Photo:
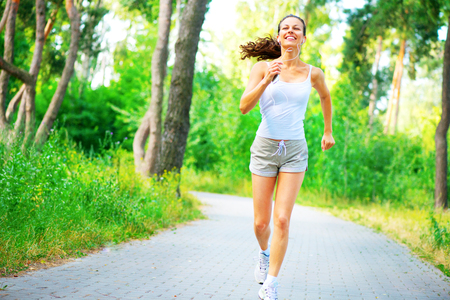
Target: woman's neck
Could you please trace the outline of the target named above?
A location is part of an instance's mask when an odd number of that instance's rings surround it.
[[[278,59],[284,63],[282,64],[289,68],[290,67],[299,65],[300,61],[300,56],[299,58],[300,51],[301,50],[297,48],[291,49],[286,49],[282,48],[282,56]]]

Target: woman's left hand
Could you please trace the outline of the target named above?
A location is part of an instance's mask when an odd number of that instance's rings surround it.
[[[322,152],[323,151],[325,151],[329,149],[333,146],[335,145],[335,141],[331,133],[325,133],[323,136],[321,143]]]

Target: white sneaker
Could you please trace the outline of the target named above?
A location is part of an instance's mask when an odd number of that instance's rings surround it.
[[[267,277],[267,276],[269,269],[269,256],[265,255],[264,253],[260,251],[258,262],[255,268],[255,279],[259,284],[263,284]]]
[[[260,300],[278,300],[278,283],[276,282],[271,285],[263,285],[259,291],[258,295]]]

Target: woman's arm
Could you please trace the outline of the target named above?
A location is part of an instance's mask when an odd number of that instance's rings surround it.
[[[240,109],[243,114],[245,114],[252,110],[256,105],[264,91],[271,81],[276,74],[280,74],[281,70],[281,66],[282,62],[274,61],[270,63],[270,67],[264,62],[259,62],[254,65],[251,71],[249,81],[247,86],[241,98],[240,103]]]
[[[335,143],[334,139],[332,136],[332,106],[330,93],[328,89],[325,81],[325,77],[323,71],[319,68],[313,67],[312,74],[312,85],[317,91],[319,93],[322,110],[324,118],[324,135],[322,139],[321,146],[323,151],[330,149]]]

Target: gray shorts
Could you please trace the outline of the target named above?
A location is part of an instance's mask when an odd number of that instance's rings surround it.
[[[299,140],[278,141],[258,136],[257,135],[250,149],[251,157],[249,169],[254,174],[266,177],[276,177],[279,172],[290,172],[292,173],[303,172],[307,170],[308,162],[308,151],[307,144],[305,139]]]

